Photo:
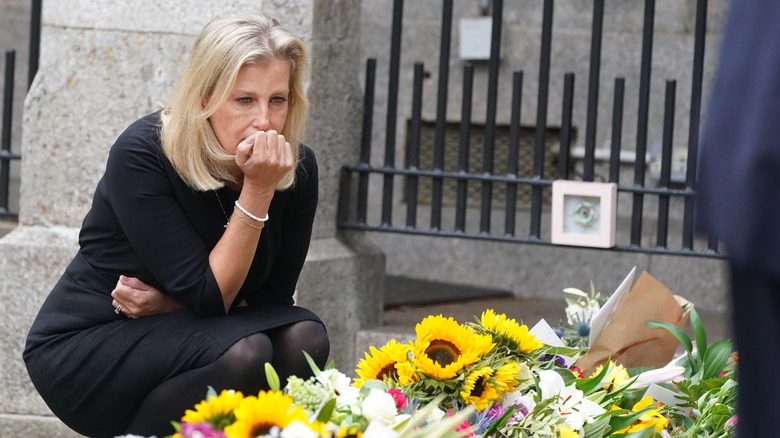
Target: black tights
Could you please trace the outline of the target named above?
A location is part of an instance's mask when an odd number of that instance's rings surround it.
[[[306,351],[320,368],[324,368],[329,352],[329,342],[326,331],[320,323],[312,321],[303,321],[263,333],[254,334],[240,340],[233,345],[211,364],[176,376],[160,384],[147,395],[125,433],[138,435],[163,437],[173,433],[171,421],[178,421],[187,409],[191,409],[206,396],[207,386],[212,386],[218,393],[225,389],[234,389],[246,395],[256,394],[260,389],[267,389],[264,368],[265,362],[271,362],[279,375],[282,387],[291,374],[305,378],[311,374],[311,370],[302,353]]]

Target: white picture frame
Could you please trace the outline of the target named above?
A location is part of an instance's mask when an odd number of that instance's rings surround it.
[[[615,246],[617,199],[617,183],[607,183],[565,180],[555,180],[552,186],[551,239],[552,244],[587,247],[610,248]]]

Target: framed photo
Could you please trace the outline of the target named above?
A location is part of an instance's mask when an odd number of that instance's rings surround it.
[[[589,247],[610,248],[615,245],[617,185],[613,183],[605,183],[563,180],[555,180],[552,186],[552,214],[551,243],[556,244]]]

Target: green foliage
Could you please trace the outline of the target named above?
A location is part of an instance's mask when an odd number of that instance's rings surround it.
[[[266,379],[268,384],[269,388],[274,391],[279,391],[281,387],[280,384],[280,380],[278,374],[275,370],[271,363],[266,362],[264,365]]]
[[[647,325],[653,328],[660,328],[666,330],[677,339],[686,351],[688,359],[681,364],[686,367],[685,377],[695,381],[705,380],[718,376],[724,369],[732,350],[732,342],[725,340],[716,342],[711,345],[707,345],[707,338],[703,324],[696,310],[691,305],[690,310],[690,322],[696,345],[694,350],[693,342],[685,331],[670,323],[658,321],[647,321]]]

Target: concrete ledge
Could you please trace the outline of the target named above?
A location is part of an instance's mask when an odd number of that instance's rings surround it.
[[[404,343],[413,340],[415,336],[414,330],[414,326],[405,327],[397,326],[385,326],[372,329],[357,331],[355,338],[355,355],[353,360],[349,363],[341,366],[337,363],[336,365],[338,369],[348,375],[356,376],[355,370],[359,361],[365,357],[365,353],[369,352],[369,347],[372,346],[376,348],[380,348],[392,339],[400,343]]]
[[[0,302],[3,306],[3,317],[0,321],[0,362],[4,371],[0,374],[0,412],[5,413],[32,415],[50,415],[50,411],[40,397],[30,381],[22,359],[22,353],[28,331],[43,301],[77,250],[77,229],[58,227],[19,226],[0,240]],[[6,429],[0,426],[0,435],[4,437],[31,436],[36,435],[3,433]]]
[[[327,327],[331,344],[330,358],[334,360],[337,367],[353,367],[355,352],[355,334],[360,330],[381,326],[382,317],[382,298],[384,291],[384,254],[360,233],[344,233],[339,238],[313,239],[297,286],[296,303],[317,313]]]
[[[0,414],[0,431],[2,431],[2,436],[7,438],[18,437],[33,438],[37,437],[54,438],[78,438],[83,436],[73,431],[66,426],[54,417],[6,414]]]

